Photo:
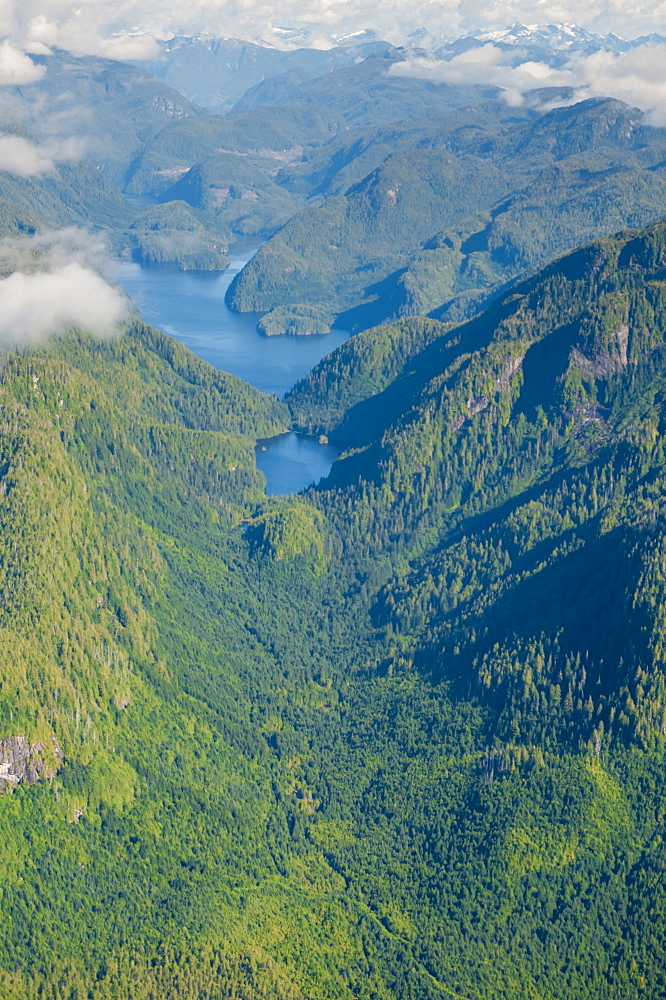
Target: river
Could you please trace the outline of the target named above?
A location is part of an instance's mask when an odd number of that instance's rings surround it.
[[[258,246],[238,243],[229,257],[229,267],[223,272],[180,271],[176,265],[144,265],[121,261],[115,263],[112,276],[128,293],[138,306],[145,321],[179,340],[201,358],[217,368],[237,376],[264,392],[281,397],[328,353],[344,342],[349,336],[348,332],[335,330],[325,336],[285,336],[267,337],[257,331],[256,324],[261,314],[233,313],[225,304],[225,294],[233,278],[254,254]],[[327,474],[336,455],[331,445],[320,445],[317,440],[294,434],[289,434],[259,442],[257,449],[257,464],[267,479],[267,494],[282,495],[298,492]]]

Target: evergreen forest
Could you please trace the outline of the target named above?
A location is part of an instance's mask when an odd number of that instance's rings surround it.
[[[50,231],[85,225],[127,260],[218,271],[232,242],[249,234],[267,241],[231,285],[231,307],[261,311],[266,335],[321,333],[342,317],[357,331],[279,399],[211,366],[130,309],[110,338],[70,324],[0,351],[0,1000],[658,1000],[666,995],[666,376],[666,131],[623,102],[596,98],[544,111],[509,107],[489,91],[385,76],[396,50],[374,43],[354,55],[298,56],[270,55],[285,75],[254,80],[214,113],[137,66],[56,51],[39,102],[66,105],[74,79],[108,140],[100,162],[61,163],[42,178],[0,172],[0,251]],[[267,496],[255,444],[289,430],[328,439],[339,453],[327,478],[296,495]],[[17,266],[9,253],[0,269],[0,301]],[[24,137],[40,135],[27,110]],[[25,274],[43,265],[33,252]]]

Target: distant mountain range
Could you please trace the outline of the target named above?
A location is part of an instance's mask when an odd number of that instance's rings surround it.
[[[370,28],[339,35],[322,33],[321,26],[313,25],[305,28],[275,27],[273,39],[245,40],[231,37],[179,36],[158,43],[160,51],[155,58],[139,64],[152,75],[196,103],[222,113],[232,108],[247,90],[265,81],[282,79],[292,84],[316,80],[329,73],[395,47]],[[654,34],[633,39],[623,38],[616,34],[598,35],[572,23],[533,25],[516,24],[501,30],[475,33],[455,38],[435,36],[424,28],[410,33],[404,40],[404,47],[434,52],[444,58],[491,43],[503,48],[520,50],[521,56],[550,62],[573,52],[589,53],[600,50],[624,52],[643,44],[665,42],[666,36]],[[326,37],[330,47],[322,49],[322,36]]]
[[[141,66],[157,78],[199,104],[222,112],[230,110],[249,88],[269,78],[287,76],[302,83],[322,76],[336,69],[353,64],[373,53],[384,51],[391,46],[375,38],[372,32],[362,32],[339,39],[331,49],[301,47],[295,36],[289,36],[285,29],[284,41],[289,41],[290,47],[285,50],[263,43],[230,38],[194,37],[179,36],[160,43],[160,54],[154,59],[142,62]]]
[[[574,51],[596,49],[615,51],[625,51],[645,43],[656,43],[666,41],[666,36],[654,34],[633,39],[626,39],[614,33],[603,35],[595,34],[573,23],[541,24],[528,25],[517,23],[502,30],[475,33],[456,40],[449,44],[454,45],[469,41],[480,44],[493,43],[498,45],[537,47],[547,50],[565,50]]]
[[[362,32],[339,37],[333,49],[283,48],[228,38],[179,37],[163,43],[160,58],[142,66],[59,51],[37,58],[47,70],[42,80],[28,88],[8,88],[3,133],[20,125],[38,141],[78,140],[97,175],[91,190],[104,189],[105,214],[90,208],[91,223],[121,230],[114,242],[140,259],[175,259],[185,266],[224,267],[224,249],[240,236],[274,237],[236,283],[232,301],[239,309],[281,310],[306,307],[328,317],[354,310],[347,322],[355,328],[393,316],[424,312],[447,320],[471,315],[487,292],[586,238],[654,220],[665,209],[663,131],[638,124],[637,111],[592,105],[561,115],[539,111],[544,95],[520,109],[507,107],[495,86],[454,85],[390,73],[391,67],[405,60],[405,52]],[[572,51],[587,53],[604,46],[614,51],[646,41],[596,36],[574,25],[518,26],[456,40],[436,50],[443,59],[491,42],[522,60],[566,61]],[[32,196],[32,186],[51,183],[0,176],[0,193],[10,218],[18,205],[30,215],[29,223],[67,224],[81,217],[74,197],[65,205]],[[173,203],[177,206],[142,219],[119,197],[119,190],[135,201]],[[467,198],[465,215],[453,222],[447,207],[452,191],[457,208]],[[553,222],[553,213],[567,206],[565,227]],[[522,151],[532,128],[536,130],[529,158]],[[616,115],[628,126],[626,135],[616,130]],[[425,44],[429,39],[414,35],[410,42]],[[86,200],[87,181],[76,194]],[[381,237],[382,225],[389,225],[389,239]],[[427,176],[428,194],[417,190]],[[305,244],[300,236],[314,226]]]

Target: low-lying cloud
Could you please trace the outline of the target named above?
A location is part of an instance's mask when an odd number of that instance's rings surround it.
[[[4,240],[0,246],[0,259],[5,269],[14,268],[13,272],[0,280],[0,349],[36,345],[52,335],[64,334],[69,328],[81,329],[101,338],[112,337],[129,314],[127,299],[122,292],[110,285],[97,267],[104,260],[105,246],[81,230],[71,229],[25,239]]]
[[[552,66],[545,62],[520,61],[520,52],[508,51],[491,43],[448,59],[418,58],[393,65],[389,71],[392,75],[424,78],[429,80],[460,85],[491,85],[499,88],[508,104],[515,106],[523,103],[526,93],[537,88],[562,87],[575,89],[577,101],[593,97],[613,97],[646,111],[653,124],[666,125],[666,44],[645,44],[621,53],[599,51],[589,55],[575,55],[561,66]]]
[[[38,65],[24,52],[19,49],[9,39],[0,43],[0,85],[24,85],[35,82],[43,76],[45,71],[44,67]]]
[[[38,145],[19,135],[0,133],[0,170],[24,178],[44,175],[54,171],[58,163],[81,159],[83,152],[83,144],[78,139],[58,142],[53,141]]]
[[[77,263],[72,263],[54,271],[31,273],[16,272],[5,279],[0,279],[0,344],[3,348],[35,344],[52,334],[62,333],[69,327],[77,327],[100,337],[111,337],[127,311],[121,296],[101,276]]]

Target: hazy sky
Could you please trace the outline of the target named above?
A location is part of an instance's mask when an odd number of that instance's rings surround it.
[[[323,45],[330,37],[366,27],[373,28],[390,41],[399,42],[410,31],[423,26],[436,36],[454,37],[476,29],[500,28],[516,22],[537,23],[572,21],[598,32],[614,31],[630,36],[656,31],[666,31],[666,0],[643,2],[620,0],[505,0],[442,0],[417,5],[411,0],[307,0],[282,0],[272,3],[259,0],[78,0],[0,0],[0,37],[11,39],[17,46],[35,51],[42,45],[58,45],[83,53],[100,53],[127,58],[149,53],[149,37],[137,38],[136,32],[152,32],[162,37],[201,32],[227,36],[271,39],[273,26],[314,28]]]

